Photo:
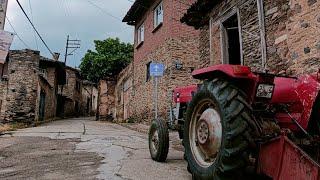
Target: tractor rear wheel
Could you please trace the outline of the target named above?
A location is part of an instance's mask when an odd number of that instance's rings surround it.
[[[149,148],[150,154],[153,160],[159,162],[164,162],[166,161],[169,149],[169,133],[168,128],[164,120],[160,119],[157,119],[153,120],[149,130]]]
[[[251,113],[252,109],[245,99],[245,95],[236,87],[224,80],[217,79],[204,83],[199,91],[193,98],[188,108],[186,118],[184,132],[184,143],[188,166],[194,179],[241,179],[245,167],[247,167],[251,150],[250,145],[254,144],[253,137],[258,133],[256,125],[253,120]]]

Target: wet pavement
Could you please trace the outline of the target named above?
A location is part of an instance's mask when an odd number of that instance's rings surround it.
[[[149,153],[147,139],[147,135],[144,133],[137,132],[116,124],[94,121],[89,118],[72,119],[57,121],[38,127],[19,130],[14,132],[10,135],[0,137],[0,179],[111,179],[135,179],[139,180],[160,179],[172,180],[187,179],[191,179],[186,167],[186,163],[183,159],[183,152],[176,148],[170,148],[168,159],[166,163],[158,163],[151,160]]]

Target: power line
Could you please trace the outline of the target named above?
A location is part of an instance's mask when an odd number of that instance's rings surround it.
[[[6,17],[6,18],[8,22],[15,34],[22,43],[23,45],[30,49],[30,48],[22,39],[16,31],[8,17]]]
[[[32,22],[34,22],[34,19],[32,7],[31,0],[28,1],[29,3],[30,12],[31,16]],[[33,35],[34,33],[34,37],[35,41],[37,50],[39,50],[38,43],[36,36],[36,34],[34,31]]]
[[[32,26],[34,30],[37,34],[45,46],[51,54],[53,56],[54,54],[50,49],[39,33],[28,16],[20,3],[19,0],[16,0],[16,1],[18,4],[20,8],[28,20]]]
[[[107,15],[114,18],[115,19],[116,19],[121,22],[123,21],[119,18],[106,11],[106,10],[100,7],[89,0],[86,1],[91,4],[93,6],[97,8],[103,12]]]

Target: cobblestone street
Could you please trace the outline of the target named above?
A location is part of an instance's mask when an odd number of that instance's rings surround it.
[[[187,170],[187,166],[183,158],[183,153],[179,147],[170,149],[169,156],[166,163],[158,163],[151,160],[149,153],[146,134],[134,131],[126,128],[120,125],[94,121],[89,118],[80,118],[57,121],[37,127],[19,130],[7,135],[0,137],[0,179],[170,179],[174,180],[183,179],[192,179]]]

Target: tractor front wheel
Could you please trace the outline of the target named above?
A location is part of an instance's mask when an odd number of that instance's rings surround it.
[[[248,164],[250,151],[249,145],[253,143],[253,137],[257,130],[251,114],[251,108],[245,99],[245,95],[236,87],[224,80],[217,79],[205,83],[193,98],[188,108],[187,113],[184,131],[184,143],[186,156],[189,168],[192,174],[194,179],[241,179],[244,169]]]
[[[153,119],[151,126],[149,130],[149,148],[150,154],[153,160],[159,162],[164,162],[166,161],[169,149],[169,133],[168,128],[164,120],[160,119],[155,119],[154,121]]]

